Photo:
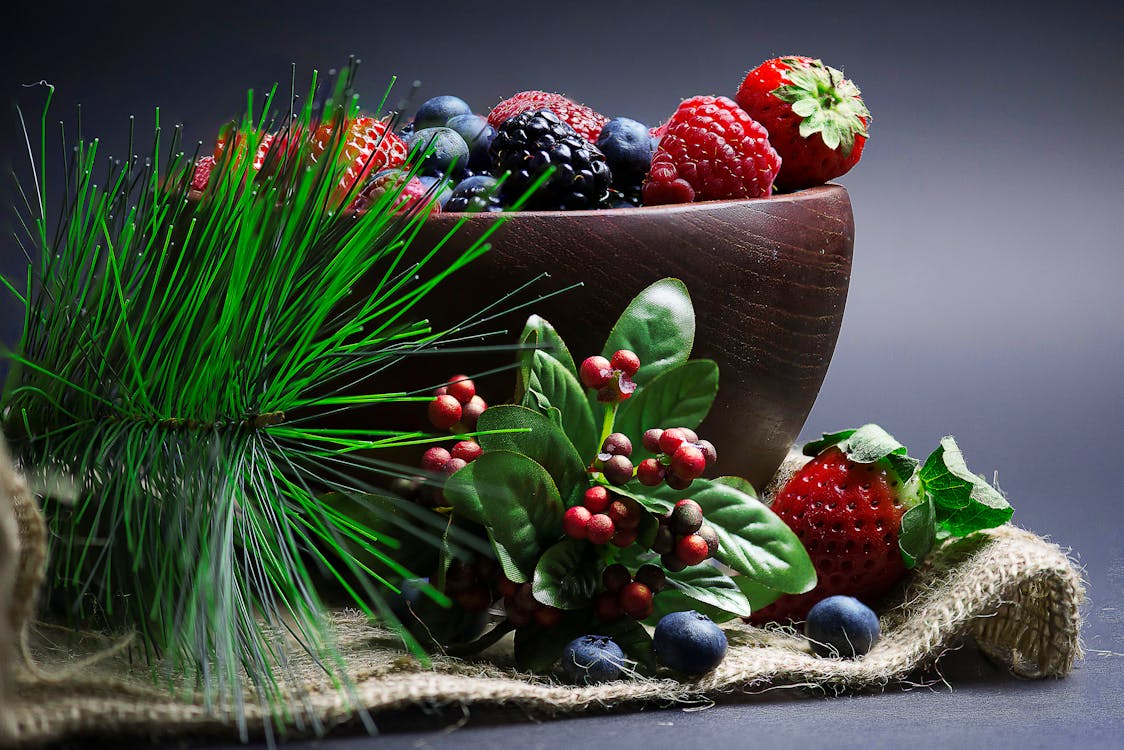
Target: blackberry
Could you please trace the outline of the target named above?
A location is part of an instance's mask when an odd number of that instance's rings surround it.
[[[541,109],[520,113],[506,120],[499,128],[490,150],[493,174],[499,176],[510,172],[502,187],[503,201],[509,205],[517,200],[545,170],[552,166],[556,169],[551,177],[531,196],[525,205],[528,210],[576,210],[608,207],[611,174],[604,156],[598,148],[587,141],[552,111]]]

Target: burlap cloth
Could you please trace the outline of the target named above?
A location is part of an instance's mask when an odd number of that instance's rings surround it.
[[[1080,608],[1084,589],[1080,573],[1062,550],[1027,531],[1007,526],[945,547],[918,569],[902,592],[882,609],[883,638],[866,657],[851,661],[815,658],[794,633],[729,625],[730,652],[716,671],[692,682],[658,679],[627,680],[589,687],[573,687],[551,679],[520,674],[510,666],[510,649],[502,642],[483,660],[467,661],[441,656],[427,669],[397,648],[389,634],[370,627],[354,612],[333,613],[341,649],[348,662],[353,689],[334,688],[310,662],[300,666],[294,734],[306,734],[353,721],[358,707],[374,716],[409,707],[458,707],[478,711],[500,709],[541,717],[608,708],[697,701],[757,692],[776,686],[817,686],[831,690],[875,688],[905,679],[966,638],[973,637],[983,651],[1024,678],[1059,677],[1068,673],[1081,653],[1079,641]],[[33,497],[4,454],[0,453],[0,690],[0,745],[23,746],[75,736],[192,733],[231,738],[238,735],[233,715],[222,707],[207,709],[185,689],[176,694],[115,635],[78,633],[29,620],[44,569],[44,526]],[[262,732],[263,711],[250,702],[245,710],[250,735]]]

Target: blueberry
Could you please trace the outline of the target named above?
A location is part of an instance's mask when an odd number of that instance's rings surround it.
[[[674,612],[663,617],[656,626],[653,639],[655,656],[665,665],[684,674],[699,675],[709,672],[720,664],[726,653],[728,644],[724,631],[708,617],[693,610],[684,612]]]
[[[854,597],[838,595],[822,599],[808,613],[805,628],[805,634],[816,654],[820,656],[838,656],[850,658],[866,654],[879,639],[880,627],[878,617],[874,611]]]
[[[483,172],[489,169],[491,163],[489,149],[496,134],[495,128],[490,125],[485,117],[474,114],[466,114],[450,118],[446,126],[458,132],[466,142],[470,151],[468,163],[468,168],[475,172]]]
[[[640,122],[627,118],[620,117],[610,120],[603,128],[597,140],[596,144],[605,156],[614,179],[614,184],[622,187],[639,184],[649,170],[654,151],[652,138],[647,127]]]
[[[459,173],[466,166],[469,154],[468,147],[463,138],[455,131],[446,127],[435,127],[418,130],[410,147],[420,154],[428,151],[421,169],[422,175],[442,175],[451,172]]]
[[[492,176],[480,175],[467,178],[460,182],[454,189],[447,203],[442,207],[444,211],[461,212],[497,212],[503,210],[498,197],[498,180]]]
[[[565,647],[561,660],[562,670],[570,681],[587,684],[619,679],[625,659],[622,649],[607,636],[595,635],[585,635],[573,640]]]
[[[417,178],[423,184],[427,191],[432,190],[434,200],[443,210],[453,191],[453,187],[447,179],[436,176],[421,176]],[[437,184],[436,188],[432,187]]]
[[[417,111],[414,118],[414,125],[416,130],[428,128],[445,126],[448,120],[459,115],[471,114],[471,109],[467,103],[458,97],[449,95],[442,95],[428,99],[422,104]]]

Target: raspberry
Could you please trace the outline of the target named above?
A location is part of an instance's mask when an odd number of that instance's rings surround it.
[[[589,142],[596,142],[602,128],[609,119],[591,109],[559,94],[534,90],[521,92],[495,106],[488,114],[488,122],[494,127],[498,128],[509,118],[523,112],[545,108],[551,110]]]
[[[619,563],[607,566],[602,573],[602,582],[606,590],[615,594],[619,592],[623,587],[632,581],[632,577],[625,566]]]
[[[667,124],[642,192],[645,205],[688,202],[694,200],[738,199],[764,197],[771,194],[773,182],[780,168],[781,160],[769,142],[766,130],[727,97],[696,96],[683,102]]]
[[[621,591],[619,599],[621,607],[625,614],[639,620],[647,617],[653,612],[653,593],[644,583],[633,582],[626,585]]]
[[[473,440],[463,440],[456,443],[451,452],[452,457],[462,459],[467,463],[471,463],[483,453],[481,446]]]
[[[588,541],[599,546],[608,543],[612,538],[616,531],[615,525],[610,517],[604,514],[594,514],[589,520],[586,528]]]
[[[691,534],[681,538],[676,544],[675,552],[675,556],[688,566],[700,564],[709,557],[709,545],[699,534]]]
[[[435,397],[428,407],[428,416],[431,423],[439,429],[448,429],[462,419],[462,405],[453,397],[447,394]]]
[[[452,378],[447,388],[447,393],[452,396],[463,405],[468,403],[476,394],[476,390],[473,381],[464,375],[457,375]]]
[[[442,447],[435,446],[426,450],[421,460],[421,468],[427,471],[434,472],[440,472],[452,457],[449,451]]]
[[[587,538],[587,527],[592,516],[590,512],[587,508],[580,506],[575,506],[567,510],[564,515],[562,521],[564,533],[569,537],[573,539],[583,539]]]
[[[585,359],[580,365],[580,379],[586,387],[597,389],[601,388],[607,384],[612,376],[612,368],[608,359],[600,356],[592,356]]]
[[[630,377],[634,376],[640,368],[640,361],[637,355],[633,352],[629,350],[618,350],[611,358],[610,363],[613,369],[619,370]]]
[[[676,450],[671,459],[671,469],[677,475],[685,479],[694,479],[700,477],[706,468],[706,460],[702,451],[696,446],[689,443],[683,443]]]
[[[583,500],[583,505],[593,514],[603,513],[610,507],[611,499],[608,490],[603,486],[598,485],[590,488],[584,493]]]
[[[646,459],[637,466],[636,475],[641,484],[651,487],[658,486],[664,479],[665,472],[663,467],[657,459]]]

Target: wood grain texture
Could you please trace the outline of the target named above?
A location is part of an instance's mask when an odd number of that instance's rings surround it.
[[[692,297],[698,321],[694,356],[716,359],[720,367],[720,391],[715,407],[698,432],[719,447],[719,473],[741,475],[760,488],[774,473],[802,427],[825,376],[840,329],[850,276],[854,226],[849,196],[842,186],[829,185],[766,199],[603,211],[515,213],[492,235],[492,251],[457,274],[423,304],[423,312],[438,327],[453,325],[475,309],[547,271],[551,278],[535,286],[541,293],[579,282],[585,286],[497,319],[489,328],[507,327],[513,341],[530,311],[552,322],[567,342],[576,360],[599,352],[611,325],[633,296],[655,280],[670,276],[684,280]],[[459,372],[478,372],[510,362],[510,354],[488,357],[423,357],[430,382]],[[431,247],[464,215],[446,214],[430,218],[414,242],[415,251]],[[465,247],[495,221],[494,215],[470,216],[450,243],[449,252]]]

